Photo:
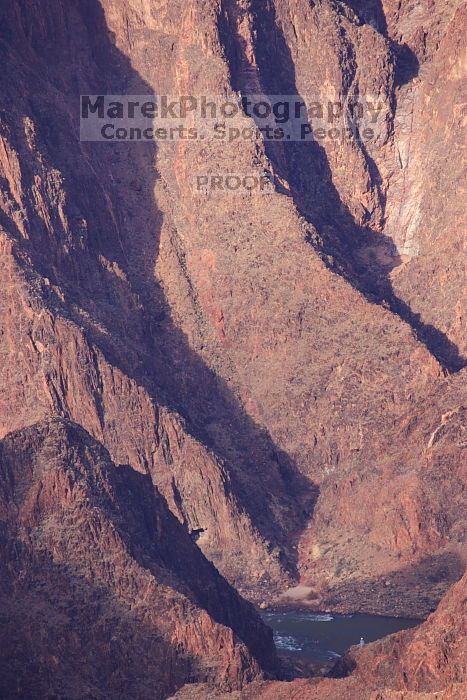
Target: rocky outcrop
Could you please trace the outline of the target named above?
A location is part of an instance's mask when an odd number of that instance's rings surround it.
[[[369,685],[377,685],[394,690],[425,692],[441,692],[448,688],[453,689],[467,684],[466,602],[467,584],[467,574],[443,597],[437,610],[420,627],[393,635],[373,644],[362,650],[351,651],[344,660],[344,664]]]
[[[163,698],[183,683],[202,679],[218,686],[235,688],[275,667],[275,653],[270,630],[264,626],[251,605],[242,600],[205,558],[168,509],[164,500],[152,486],[149,478],[126,465],[113,465],[107,451],[78,425],[56,418],[6,436],[0,446],[0,506],[2,577],[0,604],[2,622],[0,656],[2,698],[41,698],[52,693],[69,698],[119,698],[128,693],[137,698]]]

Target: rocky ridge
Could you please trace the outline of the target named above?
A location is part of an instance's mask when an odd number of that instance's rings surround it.
[[[277,667],[271,631],[262,623],[251,605],[243,601],[203,556],[148,479],[127,465],[113,465],[107,451],[79,426],[62,419],[55,419],[12,433],[0,445],[0,503],[2,578],[0,605],[2,621],[0,664],[0,690],[2,697],[42,698],[51,693],[68,698],[116,698],[128,693],[140,698],[163,698],[188,681],[203,679],[213,685],[234,688]]]

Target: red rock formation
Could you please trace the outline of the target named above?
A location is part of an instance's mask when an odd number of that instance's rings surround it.
[[[310,589],[308,605],[403,614],[427,614],[462,571],[463,502],[462,439],[464,397],[461,234],[460,100],[463,2],[330,1],[192,0],[177,2],[142,0],[5,0],[0,6],[0,274],[0,437],[57,416],[75,422],[106,447],[114,464],[127,464],[157,487],[184,530],[199,536],[198,545],[228,579],[255,600],[267,600],[298,580]],[[89,143],[79,141],[79,93],[233,95],[235,91],[308,95],[322,91],[342,100],[354,93],[375,96],[381,104],[373,139],[365,147],[352,137],[316,144],[196,141],[145,143]],[[193,186],[196,174],[265,173],[276,175],[277,190],[233,195],[212,190],[201,196]]]
[[[444,353],[453,368],[461,367],[466,353],[465,322],[465,280],[463,224],[464,210],[460,194],[463,186],[462,159],[456,156],[462,149],[462,96],[465,91],[465,41],[462,29],[466,21],[466,3],[448,3],[444,9],[438,3],[426,2],[423,19],[417,33],[422,36],[423,57],[417,84],[410,93],[401,97],[401,111],[405,111],[404,119],[412,121],[410,131],[401,117],[402,126],[396,132],[396,148],[404,153],[402,173],[394,186],[392,211],[388,219],[388,228],[402,232],[406,239],[400,246],[400,252],[409,254],[410,258],[400,269],[394,270],[393,282],[395,291],[432,332],[440,348],[445,333]]]
[[[369,685],[377,685],[394,690],[425,692],[438,692],[458,687],[462,684],[467,688],[467,618],[466,613],[467,573],[443,598],[437,610],[419,627],[390,636],[363,649],[350,652],[346,660],[347,665],[355,668],[354,674]]]
[[[203,549],[232,579],[254,584],[261,580],[288,581],[276,542],[285,540],[284,529],[301,525],[289,492],[299,478],[265,432],[244,413],[240,404],[196,353],[174,321],[153,267],[167,245],[163,236],[173,216],[159,210],[152,188],[165,186],[156,174],[154,145],[114,147],[103,144],[87,144],[76,141],[75,92],[93,92],[111,81],[117,93],[129,82],[133,91],[146,93],[153,89],[112,43],[99,3],[67,4],[66,16],[56,15],[56,5],[41,6],[32,38],[28,35],[36,7],[15,5],[3,24],[12,30],[3,43],[6,65],[4,98],[13,110],[4,125],[4,247],[6,353],[14,354],[3,374],[5,403],[12,404],[24,395],[18,412],[2,411],[3,434],[51,415],[69,416],[105,443],[116,461],[127,462],[144,472],[149,470],[179,519],[190,529],[204,529]],[[18,98],[19,58],[12,37],[27,48],[31,71],[40,86],[35,109]],[[173,60],[160,49],[161,71]],[[46,128],[58,133],[57,140],[46,139]],[[53,45],[47,39],[50,26],[56,28]],[[186,284],[173,280],[182,298]],[[12,327],[7,318],[17,313],[17,323]],[[158,52],[158,33],[154,33],[154,51]],[[24,95],[31,76],[24,78]],[[22,346],[22,354],[16,358],[16,347]]]
[[[69,698],[95,697],[116,698],[128,694],[138,698],[162,698],[186,681],[201,679],[226,687],[238,687],[261,674],[261,669],[274,668],[275,658],[271,632],[261,623],[252,606],[241,599],[204,557],[170,512],[161,496],[153,488],[149,478],[126,465],[114,466],[106,450],[81,428],[65,420],[51,420],[17,432],[4,439],[0,449],[0,508],[2,575],[0,602],[2,621],[0,645],[0,691],[3,698],[24,697],[41,698],[52,693]]]

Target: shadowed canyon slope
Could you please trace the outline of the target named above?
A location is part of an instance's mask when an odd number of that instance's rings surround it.
[[[37,660],[55,641],[60,649],[36,668],[39,687],[45,689],[66,655],[77,652],[95,697],[105,697],[90,655],[113,656],[105,677],[117,685],[134,673],[143,699],[156,682],[162,696],[191,680],[233,689],[274,668],[272,641],[251,608],[229,584],[255,602],[268,601],[299,582],[307,592],[307,606],[425,617],[463,572],[465,481],[465,268],[462,164],[466,4],[460,0],[401,2],[394,0],[5,0],[0,3],[0,343],[0,435],[2,445],[2,547],[9,569],[3,592],[18,602],[27,587],[36,627],[52,614],[50,638],[27,633],[19,606],[12,656],[4,656],[5,668],[24,653]],[[324,93],[348,104],[352,95],[368,95],[379,102],[374,139],[365,145],[356,138],[295,143],[202,140],[96,143],[79,140],[79,95],[313,95]],[[195,190],[197,174],[273,173],[275,190],[236,193]],[[67,697],[81,697],[77,669],[60,673],[60,687]],[[72,633],[83,617],[92,646],[85,652]],[[110,616],[109,626],[98,627],[101,610]],[[69,637],[57,642],[62,626],[70,627]]]
[[[44,698],[53,692],[70,699],[122,697],[126,692],[140,698],[162,698],[185,682],[199,678],[228,687],[238,687],[261,674],[261,667],[274,669],[275,653],[271,631],[263,625],[252,606],[241,599],[204,557],[168,509],[148,478],[126,465],[114,466],[106,450],[81,428],[69,422],[55,418],[9,435],[0,446],[1,469],[0,496],[2,579],[0,605],[2,620],[0,663],[0,688],[2,697]]]

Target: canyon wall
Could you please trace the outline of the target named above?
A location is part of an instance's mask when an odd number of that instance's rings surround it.
[[[50,426],[76,424],[109,451],[108,463],[127,465],[155,499],[155,510],[162,509],[184,543],[194,540],[187,558],[200,563],[198,548],[239,591],[254,601],[268,601],[298,581],[307,587],[309,606],[426,616],[463,570],[465,339],[461,172],[464,1],[444,2],[257,0],[101,0],[17,0],[0,6],[0,236],[2,292],[0,314],[0,438]],[[275,143],[261,140],[173,140],[138,143],[94,143],[79,140],[79,94],[227,96],[269,94],[306,96],[322,93],[349,106],[353,95],[372,96],[378,105],[374,139],[365,144],[348,134],[340,141]],[[214,637],[224,634],[233,669],[212,671],[216,683],[240,684],[270,663],[236,641],[232,617],[221,622],[234,632],[219,631],[205,600],[195,607]],[[196,189],[196,175],[265,174],[273,176],[274,189],[237,192]],[[164,641],[160,653],[171,659],[177,684],[189,678]],[[19,550],[32,577],[39,576],[41,555]],[[206,636],[192,648],[210,664],[212,649]],[[241,606],[240,623],[247,625],[251,610]],[[216,570],[207,568],[205,581],[218,581]],[[44,589],[55,579],[47,568]],[[84,552],[78,566],[91,566]]]

